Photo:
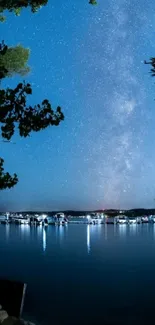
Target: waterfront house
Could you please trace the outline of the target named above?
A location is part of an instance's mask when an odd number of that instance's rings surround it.
[[[101,224],[103,222],[103,218],[99,215],[101,214],[95,213],[89,213],[91,214],[87,215],[88,224],[95,224],[93,225],[97,224]]]
[[[137,224],[137,218],[135,217],[129,217],[128,219],[128,223],[131,224]]]
[[[121,216],[116,217],[116,223],[121,224],[127,224],[128,223],[128,219],[125,215],[121,215]]]
[[[149,221],[149,217],[147,216],[142,216],[141,219],[142,223],[148,223]]]
[[[115,224],[116,222],[115,217],[113,216],[106,216],[105,219],[105,223],[108,224]]]
[[[53,216],[48,216],[45,220],[46,224],[53,225],[63,225],[67,224],[68,221],[64,214],[65,213],[57,213]]]

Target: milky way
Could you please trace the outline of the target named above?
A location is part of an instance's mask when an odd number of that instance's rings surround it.
[[[134,31],[136,27],[136,18],[139,12],[135,13],[135,17],[130,11],[132,6],[125,1],[121,1],[116,4],[114,0],[108,9],[106,18],[107,22],[107,32],[103,39],[101,56],[99,60],[107,76],[105,85],[101,92],[108,88],[107,93],[107,97],[103,108],[108,111],[108,125],[107,129],[108,137],[108,147],[104,154],[104,146],[102,149],[102,154],[104,162],[101,166],[100,171],[101,179],[103,183],[103,191],[104,203],[110,207],[113,204],[119,207],[124,206],[124,201],[131,199],[132,195],[133,176],[137,166],[140,157],[141,143],[143,139],[143,130],[137,126],[134,126],[134,118],[141,117],[140,112],[143,108],[144,98],[143,87],[143,83],[139,81],[136,64],[135,65],[134,60],[136,49],[136,43],[134,40]],[[100,140],[104,139],[105,129]],[[129,26],[133,23],[133,27]],[[102,17],[105,15],[102,12]]]
[[[59,0],[57,4],[49,4],[47,8],[43,8],[37,15],[33,15],[27,24],[30,13],[25,11],[21,18],[13,18],[9,14],[9,20],[2,28],[2,33],[7,35],[6,41],[12,43],[19,42],[31,48],[31,59],[32,73],[27,79],[32,83],[34,90],[33,102],[40,101],[45,97],[49,98],[55,106],[61,104],[65,114],[65,121],[57,128],[44,131],[42,134],[32,135],[31,139],[21,140],[16,137],[17,145],[8,147],[2,145],[2,154],[6,159],[6,166],[9,171],[17,171],[21,180],[15,189],[3,192],[1,196],[2,207],[9,209],[82,209],[148,207],[153,206],[155,193],[154,153],[155,141],[154,121],[155,117],[154,111],[155,107],[154,99],[155,95],[153,81],[149,74],[148,67],[142,62],[155,54],[154,32],[155,26],[154,18],[155,6],[152,0],[146,8],[144,0],[138,1],[117,0],[101,1],[95,9],[79,0],[74,2],[70,0],[63,2]],[[11,86],[17,80],[7,80]],[[15,42],[12,35],[12,28],[16,34]],[[45,15],[47,20],[43,23]]]

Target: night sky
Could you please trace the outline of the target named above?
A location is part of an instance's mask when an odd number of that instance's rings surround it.
[[[45,98],[49,99],[54,109],[60,104],[65,115],[65,120],[57,127],[52,127],[38,133],[33,133],[30,137],[25,139],[15,135],[10,144],[1,142],[1,155],[5,160],[5,170],[11,173],[17,172],[19,179],[18,185],[10,190],[0,191],[0,208],[4,210],[47,210],[121,208],[155,207],[155,187],[155,81],[149,73],[150,65],[144,65],[143,61],[155,55],[155,7],[154,0],[150,1],[146,4],[146,0],[98,0],[98,6],[90,6],[87,0],[48,0],[49,4],[41,9],[37,14],[31,14],[29,10],[23,10],[20,17],[16,17],[12,14],[7,15],[7,22],[0,25],[2,39],[10,46],[20,44],[31,49],[29,64],[33,70],[24,79],[33,86],[33,94],[29,100],[31,104],[39,103]],[[3,86],[15,87],[18,82],[23,80],[22,76],[3,81]]]

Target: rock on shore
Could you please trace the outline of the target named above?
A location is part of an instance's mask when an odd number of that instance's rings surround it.
[[[14,317],[10,317],[6,311],[2,309],[2,307],[0,304],[0,324],[5,325],[35,325],[35,324],[28,321],[26,321],[22,319],[18,319]]]

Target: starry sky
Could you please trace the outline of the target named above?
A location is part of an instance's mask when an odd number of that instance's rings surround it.
[[[57,127],[51,127],[39,133],[34,133],[28,138],[24,139],[15,134],[10,144],[1,142],[1,155],[5,160],[5,170],[11,173],[17,172],[20,181],[17,186],[10,190],[0,191],[0,210],[54,210],[75,209],[80,210],[87,209],[155,207],[155,99],[155,81],[149,73],[150,66],[144,65],[143,61],[155,55],[155,7],[154,0],[150,0],[146,5],[146,0],[98,0],[98,6],[90,6],[87,0],[49,0],[47,6],[42,8],[37,14],[31,14],[29,10],[23,10],[20,18],[8,13],[6,23],[0,25],[1,31],[1,36],[10,47],[20,44],[31,49],[29,64],[31,68],[31,73],[23,78],[33,86],[33,94],[29,100],[31,104],[40,103],[43,99],[48,98],[55,109],[60,104],[65,115],[65,120]],[[18,82],[24,80],[21,76],[3,81],[3,86],[15,87]]]

